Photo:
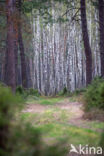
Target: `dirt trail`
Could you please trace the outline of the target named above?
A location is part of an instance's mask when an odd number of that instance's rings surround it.
[[[25,107],[25,111],[24,109],[23,112],[27,112],[36,113],[42,113],[48,109],[49,109],[49,106],[37,104],[36,103],[34,104],[28,104],[26,108]]]
[[[64,109],[68,111],[70,111],[68,112],[73,114],[73,115],[69,121],[69,124],[80,127],[82,124],[82,127],[87,128],[85,122],[86,124],[86,120],[83,119],[84,112],[83,109],[83,104],[79,102],[70,102],[70,100],[66,98],[65,100],[57,104],[58,107],[62,109]]]
[[[70,103],[69,98],[66,98],[65,100],[55,105],[58,107],[62,109],[64,109],[72,113],[73,113],[73,120],[76,119],[74,120],[78,119],[81,119],[83,116],[84,112],[82,108],[83,108],[83,104],[82,104],[78,102],[71,102]]]
[[[48,105],[43,105],[35,103],[36,104],[28,104],[24,111],[23,112],[39,113],[41,113],[49,109],[50,108],[58,107],[58,108],[72,112],[74,115],[75,113],[76,118],[81,118],[82,117],[84,113],[82,109],[83,104],[82,104],[78,102],[71,102],[70,103],[69,98],[65,98],[65,99],[57,103],[52,106]],[[73,119],[75,118],[74,116]]]

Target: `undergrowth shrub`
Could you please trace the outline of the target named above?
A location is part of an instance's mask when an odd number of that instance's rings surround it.
[[[24,89],[22,86],[18,86],[16,89],[16,93],[19,94],[24,98],[26,98],[30,95],[34,96],[39,97],[40,95],[38,91],[39,90],[36,90],[32,88],[28,89]]]
[[[95,120],[99,121],[104,122],[104,111],[100,109],[96,108],[95,108],[91,109],[91,110],[84,113],[83,117],[84,119]]]
[[[24,94],[24,90],[22,86],[17,86],[16,91],[17,92],[15,93]]]
[[[7,144],[9,137],[8,139],[9,135],[9,132],[11,121],[13,118],[14,114],[14,110],[16,111],[19,107],[20,109],[21,104],[23,101],[20,96],[14,95],[11,90],[11,89],[6,87],[2,85],[0,85],[0,155],[2,156],[2,155],[4,156],[8,154],[6,154],[7,148]]]
[[[82,89],[76,89],[72,94],[72,95],[76,95],[77,96],[87,91],[86,90],[85,88],[80,88]]]
[[[103,109],[104,111],[104,80],[101,78],[95,78],[92,83],[92,84],[87,87],[89,88],[87,88],[85,93],[84,95],[85,107],[85,111],[88,111],[93,109],[94,108]]]
[[[29,93],[30,95],[34,95],[38,97],[40,96],[40,95],[38,91],[39,90],[36,90],[32,88],[29,89]]]
[[[66,87],[61,91],[60,91],[58,95],[61,96],[77,96],[85,92],[87,90],[85,88],[77,89],[76,90],[72,92],[68,91]]]
[[[70,94],[70,90],[69,92],[65,86],[58,94],[60,96],[69,96]]]

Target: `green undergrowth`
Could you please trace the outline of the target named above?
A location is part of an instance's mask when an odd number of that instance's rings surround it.
[[[26,101],[29,96],[36,98],[40,96],[40,95],[38,91],[39,90],[32,89],[34,88],[25,89],[21,86],[18,86],[16,89],[16,93],[22,96],[22,98],[26,99]]]
[[[70,91],[66,88],[66,87],[62,89],[58,94],[58,96],[68,97],[72,97],[75,96],[73,97],[78,96],[84,93],[85,91],[86,93],[86,88],[76,89],[76,90],[72,92]]]
[[[104,119],[104,79],[98,77],[94,79],[91,84],[87,87],[86,92],[85,92],[83,97],[84,109],[85,113],[84,117],[85,119],[94,120],[102,121],[103,123]]]
[[[103,110],[104,110],[104,79],[100,78],[95,78],[92,83],[93,84],[91,84],[88,86],[84,95],[85,105],[85,111],[89,111],[95,108],[97,108]]]

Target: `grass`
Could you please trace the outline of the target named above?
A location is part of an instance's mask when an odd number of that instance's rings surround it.
[[[43,113],[28,113],[30,112],[22,113],[21,115],[21,119],[24,120],[28,121],[30,122],[31,120],[32,124],[40,124],[38,125],[42,124],[56,122],[54,123],[58,122],[62,122],[67,123],[69,120],[73,115],[70,111],[70,113],[66,110],[62,110],[56,107],[55,108],[51,108],[47,110]]]
[[[56,140],[61,140],[59,139],[67,138],[68,142],[72,144],[77,145],[81,144],[84,145],[88,144],[92,146],[97,146],[100,140],[100,133],[90,129],[83,128],[79,128],[75,126],[69,125],[71,124],[66,124],[58,122],[53,121],[48,119],[44,117],[43,116],[43,120],[41,117],[40,123],[38,119],[38,122],[32,123],[33,126],[36,127],[43,132],[43,140],[44,140],[50,144],[50,140],[51,138],[51,143],[55,143]],[[30,120],[28,120],[30,123],[31,117]],[[99,127],[98,125],[97,129]],[[34,117],[36,117],[35,115]]]
[[[91,122],[87,122],[86,125],[88,126],[92,129],[98,130],[96,129],[103,130],[104,128],[104,122],[92,121]]]
[[[67,140],[68,140],[68,146],[70,146],[70,144],[78,145],[80,144],[85,145],[87,144],[91,146],[96,146],[98,145],[100,141],[101,131],[102,130],[104,129],[104,124],[103,122],[91,121],[90,122],[85,120],[85,127],[84,127],[81,125],[77,127],[78,126],[74,126],[69,122],[72,117],[76,115],[77,114],[74,114],[70,111],[62,109],[56,106],[55,104],[59,102],[63,102],[65,99],[61,97],[56,98],[49,98],[41,97],[37,99],[30,98],[27,102],[28,104],[35,103],[43,105],[49,105],[48,109],[41,113],[32,113],[28,112],[24,113],[21,113],[21,119],[32,124],[32,125],[40,130],[42,130],[43,136],[42,134],[43,139],[48,145],[50,144],[54,144],[55,142],[60,140],[64,138]],[[69,101],[72,102],[80,101],[81,97],[77,96],[72,96],[74,97],[69,97]]]
[[[43,105],[51,105],[51,106],[57,103],[64,101],[65,97],[39,97],[29,96],[26,103],[30,104],[35,103]],[[69,97],[69,102],[77,102],[78,100],[78,102],[82,101],[82,95],[77,95],[73,94],[75,95]]]
[[[74,94],[73,95],[69,97],[69,102],[79,102],[83,103],[83,94],[78,95]]]
[[[31,103],[29,104],[33,103],[37,103],[43,105],[53,105],[63,100],[65,99],[62,97],[58,97],[52,98],[54,97],[47,97],[49,98],[45,97],[41,97],[37,98],[37,99],[31,96],[31,97],[28,98],[27,103]]]
[[[56,103],[57,103],[63,99],[61,98],[51,98],[49,99],[41,99],[39,103],[43,105],[52,105]]]
[[[76,102],[77,100],[77,96],[75,95],[69,98],[70,103],[71,102]]]

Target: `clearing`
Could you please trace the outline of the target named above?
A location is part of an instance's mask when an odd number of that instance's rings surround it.
[[[104,129],[104,124],[103,122],[95,121],[84,120],[83,117],[84,113],[83,108],[83,104],[80,102],[79,97],[65,97],[45,98],[47,97],[32,98],[30,97],[27,102],[27,106],[26,107],[22,112],[21,116],[22,120],[30,122],[33,126],[38,128],[38,129],[42,130],[43,134],[43,138],[45,142],[46,143],[51,145],[60,140],[60,139],[67,138],[68,146],[70,146],[70,144],[79,145],[79,144],[93,146],[97,146],[99,143],[100,138],[102,130]]]

